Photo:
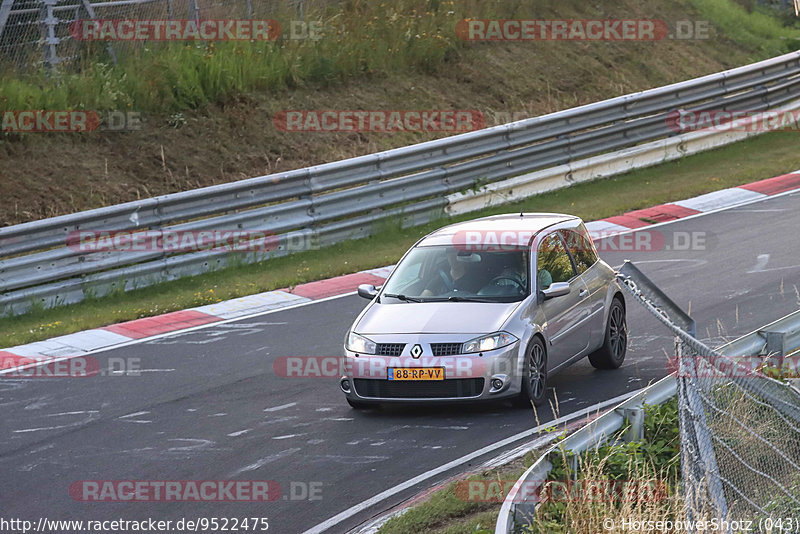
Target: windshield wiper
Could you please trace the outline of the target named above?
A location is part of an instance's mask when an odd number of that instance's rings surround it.
[[[467,297],[455,296],[451,296],[447,298],[447,301],[456,302],[481,302],[485,303],[490,302],[497,302],[497,301],[485,299]]]
[[[423,300],[418,298],[413,297],[409,297],[405,295],[401,294],[389,294],[387,293],[382,296],[394,298],[406,302],[413,302],[418,303],[423,302]]]

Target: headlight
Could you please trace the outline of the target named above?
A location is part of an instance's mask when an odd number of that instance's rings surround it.
[[[349,332],[346,343],[346,348],[353,352],[367,354],[375,354],[376,350],[376,343],[364,337],[353,332]]]
[[[475,339],[474,339],[464,343],[463,350],[464,353],[469,353],[489,351],[503,347],[511,344],[519,340],[514,336],[506,332],[499,332]]]

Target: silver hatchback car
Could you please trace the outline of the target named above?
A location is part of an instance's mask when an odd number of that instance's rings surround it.
[[[571,215],[540,213],[489,216],[444,227],[422,238],[402,258],[380,290],[370,285],[359,286],[358,293],[371,301],[354,322],[345,339],[344,373],[339,383],[351,407],[360,408],[379,403],[461,401],[511,399],[524,406],[544,403],[548,377],[586,356],[595,368],[618,369],[625,357],[628,339],[624,299],[613,269],[600,259],[582,220]]]

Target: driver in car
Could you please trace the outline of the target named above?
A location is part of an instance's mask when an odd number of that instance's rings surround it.
[[[455,293],[474,294],[481,288],[482,284],[473,268],[473,264],[468,261],[466,257],[459,262],[458,255],[458,250],[454,248],[447,251],[447,258],[450,269],[438,269],[438,276],[435,276],[431,282],[421,294],[421,296],[443,295],[453,292]],[[471,257],[470,252],[466,255]]]

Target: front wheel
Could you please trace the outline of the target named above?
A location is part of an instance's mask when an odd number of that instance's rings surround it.
[[[610,308],[608,321],[606,328],[603,347],[589,355],[589,360],[592,366],[598,369],[615,369],[620,367],[625,359],[627,347],[628,337],[625,308],[618,298],[614,298]]]
[[[546,396],[547,376],[547,360],[544,345],[540,338],[535,337],[531,343],[526,354],[523,370],[521,393],[516,400],[516,405],[522,407],[527,407],[531,405],[539,406],[543,404]]]

